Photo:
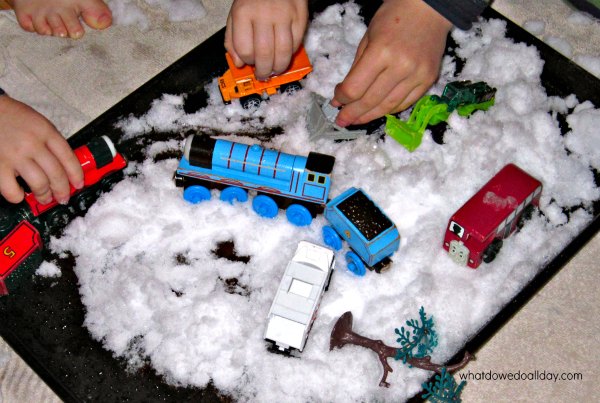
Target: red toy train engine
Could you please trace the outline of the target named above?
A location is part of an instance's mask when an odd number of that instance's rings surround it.
[[[94,185],[111,173],[121,170],[128,164],[122,155],[118,153],[112,141],[106,136],[102,136],[92,140],[86,145],[73,150],[80,163],[84,173],[84,189]],[[45,212],[57,206],[58,202],[53,199],[49,204],[40,204],[32,193],[26,192],[25,200],[30,207],[33,214],[36,217]],[[70,185],[70,197],[81,191]]]
[[[488,263],[494,260],[502,246],[504,237],[506,238],[522,225],[523,221],[531,215],[534,206],[538,206],[542,188],[541,182],[531,176],[514,164],[508,164],[503,168],[470,199],[451,217],[446,232],[443,246],[453,260],[460,265],[466,265],[472,268],[477,268],[482,261]]]
[[[25,202],[15,205],[4,202],[0,203],[0,295],[6,295],[33,273],[42,260],[41,254],[36,252],[42,250],[42,239],[47,240],[53,230],[59,230],[74,216],[82,213],[87,209],[103,190],[108,189],[120,176],[116,175],[127,165],[127,161],[115,148],[111,140],[106,135],[92,140],[87,144],[78,148],[74,152],[80,163],[84,173],[84,188],[80,189],[70,188],[71,199],[67,206],[59,205],[55,199],[46,204],[40,204],[32,193],[26,187]]]

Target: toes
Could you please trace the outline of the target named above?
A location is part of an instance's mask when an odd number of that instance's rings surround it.
[[[84,29],[79,20],[77,13],[71,9],[67,9],[69,10],[64,10],[60,13],[60,17],[65,27],[70,38],[77,39],[81,38],[84,34]]]
[[[48,16],[47,21],[52,31],[52,35],[64,38],[65,37],[67,36],[67,29],[64,24],[62,18],[57,14],[50,14],[52,15]]]
[[[36,32],[41,35],[51,35],[52,31],[48,22],[45,15],[36,15],[38,16],[34,16],[32,21],[33,27],[35,31]]]
[[[18,14],[16,15],[19,25],[26,31],[31,32],[35,32],[34,26],[33,25],[33,21],[30,15],[26,14]]]
[[[104,29],[108,27],[112,24],[112,14],[110,10],[106,4],[102,0],[95,3],[86,7],[81,10],[81,16],[82,18],[88,26],[94,29]]]

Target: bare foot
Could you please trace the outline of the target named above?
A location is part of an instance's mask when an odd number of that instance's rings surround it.
[[[25,30],[43,35],[51,35],[76,39],[81,38],[85,32],[81,23],[80,18],[92,29],[104,29],[110,26],[112,22],[112,13],[103,0],[9,0],[8,2],[13,8],[20,26]]]

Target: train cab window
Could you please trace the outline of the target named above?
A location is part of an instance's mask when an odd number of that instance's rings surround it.
[[[449,230],[453,233],[455,234],[460,238],[462,238],[464,234],[464,228],[455,222],[453,221],[452,220],[449,226]]]
[[[325,185],[325,178],[324,176],[320,176],[319,174],[318,179],[318,183],[323,185],[324,183]]]
[[[315,174],[311,173],[309,173],[307,177],[307,180],[310,182],[314,182],[315,180]]]

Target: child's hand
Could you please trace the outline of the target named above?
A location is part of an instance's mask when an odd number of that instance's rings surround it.
[[[286,70],[290,63],[292,55],[298,48],[302,42],[308,19],[308,11],[307,0],[234,0],[228,17],[225,38],[225,46],[237,67],[241,67],[245,64],[254,65],[256,77],[260,80],[266,80],[272,73],[279,74]]]
[[[386,0],[376,12],[358,48],[353,65],[343,82],[337,85],[332,103],[336,107],[343,106],[336,119],[336,123],[343,127],[353,124],[362,124],[389,113],[393,113],[406,109],[414,103],[428,90],[438,77],[447,35],[453,25],[422,0]]]
[[[68,143],[56,129],[47,119],[30,107],[5,95],[0,95],[0,192],[5,199],[13,203],[20,203],[24,197],[24,192],[17,182],[16,177],[21,176],[29,186],[32,192],[40,203],[47,204],[54,198],[60,203],[65,203],[69,200],[70,192],[69,182],[76,188],[83,188],[83,172],[79,162]]]

